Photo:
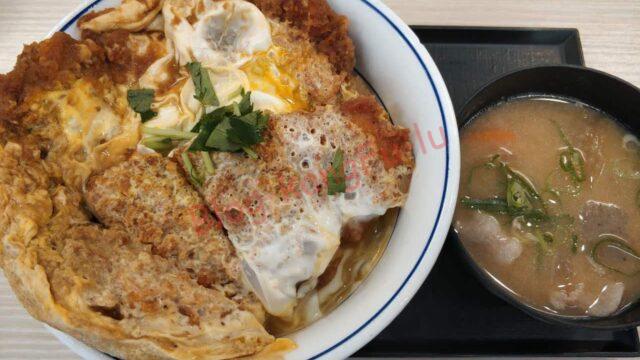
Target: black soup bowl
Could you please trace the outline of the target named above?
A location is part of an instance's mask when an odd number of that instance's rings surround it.
[[[463,107],[458,114],[459,125],[462,129],[483,111],[509,99],[526,96],[547,96],[581,102],[605,113],[616,120],[634,134],[640,134],[640,90],[627,82],[603,72],[583,67],[573,66],[544,66],[523,69],[505,75],[489,83],[474,95]],[[636,303],[621,312],[609,317],[597,318],[582,318],[557,315],[542,311],[524,303],[506,289],[492,276],[475,262],[456,234],[452,229],[451,234],[467,261],[485,287],[499,297],[532,316],[544,321],[566,325],[599,329],[622,329],[640,326],[640,305]]]

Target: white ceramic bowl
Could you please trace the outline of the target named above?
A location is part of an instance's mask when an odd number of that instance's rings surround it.
[[[460,164],[458,132],[454,113],[445,84],[433,61],[415,35],[404,22],[379,0],[328,0],[333,8],[350,19],[350,33],[357,47],[357,70],[373,87],[385,105],[395,123],[410,129],[416,158],[416,166],[407,203],[401,212],[390,243],[379,263],[365,281],[347,300],[331,313],[291,337],[300,347],[288,355],[286,359],[346,358],[368,342],[389,324],[402,310],[422,284],[435,262],[449,229],[457,196]],[[76,20],[87,12],[117,5],[120,0],[94,0],[82,6],[64,19],[54,31],[65,31],[77,37]],[[105,355],[61,332],[50,329],[57,338],[85,359],[111,359]]]

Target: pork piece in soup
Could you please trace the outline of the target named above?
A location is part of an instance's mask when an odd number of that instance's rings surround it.
[[[639,140],[606,115],[582,104],[549,98],[527,97],[504,102],[478,115],[461,133],[462,165],[460,195],[454,222],[455,229],[465,247],[479,266],[490,274],[525,303],[537,309],[559,315],[575,317],[603,317],[616,314],[637,300],[640,295],[640,151]]]

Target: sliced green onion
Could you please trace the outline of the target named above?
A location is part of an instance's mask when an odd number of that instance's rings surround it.
[[[619,237],[612,235],[605,235],[600,237],[601,240],[594,246],[591,252],[591,256],[596,263],[615,272],[630,276],[637,275],[640,271],[640,258],[636,252]]]
[[[143,125],[141,128],[143,134],[152,135],[173,139],[180,140],[190,140],[197,136],[197,133],[187,132],[171,129],[164,129],[145,126]]]
[[[508,214],[509,212],[509,208],[506,200],[498,198],[492,199],[475,199],[465,198],[461,200],[462,205],[468,208],[487,212],[491,213]]]
[[[244,87],[240,86],[237,89],[230,93],[227,97],[227,101],[230,101],[238,96],[242,95],[244,91]]]
[[[184,164],[186,172],[189,174],[191,180],[194,185],[201,186],[203,185],[203,180],[199,175],[196,170],[193,166],[191,162],[187,152],[183,152],[181,155],[182,160]]]
[[[203,151],[201,154],[205,168],[207,174],[212,175],[215,173],[215,167],[212,160],[209,152]]]
[[[258,159],[258,155],[257,154],[254,150],[249,147],[244,147],[242,148],[249,157],[253,159]]]
[[[507,188],[507,195],[506,195],[508,206],[518,209],[523,209],[528,210],[533,209],[532,199],[533,195],[523,186],[521,182],[512,179],[508,181]]]
[[[585,181],[585,174],[584,167],[585,161],[583,156],[581,152],[572,147],[570,147],[563,151],[560,156],[560,166],[562,170],[570,174],[573,180],[577,182],[581,182]]]
[[[150,137],[143,139],[141,143],[145,146],[149,148],[158,152],[163,152],[171,149],[174,147],[171,138],[166,138],[155,136],[150,136]]]
[[[572,147],[572,145],[567,136],[566,135],[566,134],[558,122],[554,120],[551,120],[551,121],[555,126],[558,131],[558,132],[563,143],[568,147]]]
[[[582,182],[586,179],[584,167],[585,161],[583,154],[573,147],[566,134],[562,128],[555,120],[551,120],[557,129],[561,139],[567,148],[561,152],[559,161],[561,169],[571,175],[572,179],[576,182]]]

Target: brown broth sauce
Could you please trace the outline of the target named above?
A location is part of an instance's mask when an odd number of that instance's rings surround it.
[[[520,98],[503,103],[479,115],[461,134],[462,165],[460,198],[485,199],[505,196],[506,182],[503,176],[483,166],[493,155],[526,178],[540,195],[546,210],[558,225],[550,230],[549,238],[527,236],[513,229],[513,217],[469,208],[459,201],[454,220],[455,227],[465,247],[478,264],[524,302],[540,310],[566,316],[592,317],[606,316],[619,311],[637,300],[640,295],[640,275],[625,275],[606,268],[593,260],[591,252],[605,234],[615,234],[636,252],[640,252],[640,209],[637,198],[640,187],[640,159],[637,140],[608,116],[583,105],[547,98]],[[561,136],[563,131],[572,147],[584,156],[585,181],[577,182],[560,166],[560,155],[568,146]],[[496,227],[492,219],[498,220],[499,232]]]
[[[329,313],[350,296],[368,275],[380,259],[392,234],[399,211],[399,209],[389,209],[385,215],[374,219],[364,225],[364,233],[360,240],[351,239],[348,235],[342,237],[340,246],[334,258],[336,264],[331,264],[320,279],[317,287],[303,298],[299,302],[291,319],[284,319],[273,316],[267,316],[266,329],[275,336],[284,336],[307,326],[314,321]]]

